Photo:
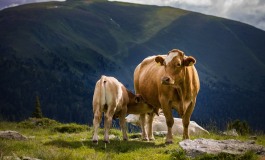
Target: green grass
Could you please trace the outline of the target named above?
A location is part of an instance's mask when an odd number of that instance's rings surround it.
[[[184,152],[177,143],[182,140],[180,136],[174,136],[174,144],[168,145],[164,144],[165,140],[164,137],[156,137],[156,140],[152,142],[145,142],[131,138],[129,141],[111,140],[110,144],[106,144],[102,141],[103,137],[103,131],[101,128],[99,134],[100,137],[98,145],[93,144],[91,140],[92,134],[92,128],[88,127],[84,130],[77,130],[73,131],[72,128],[84,128],[84,125],[72,124],[62,124],[57,122],[49,127],[32,126],[28,127],[25,122],[21,123],[5,122],[0,122],[0,130],[15,130],[26,136],[30,137],[30,139],[26,141],[21,141],[1,139],[0,144],[0,159],[6,156],[16,155],[19,157],[27,156],[42,159],[51,159],[55,160],[66,159],[100,159],[113,159],[117,160],[130,159],[152,160],[175,159],[185,160],[190,158],[186,156]],[[217,155],[210,155],[206,154],[196,158],[197,159],[222,159],[226,158],[243,159],[246,157],[249,159],[257,159],[257,156],[253,153],[246,153],[245,155],[235,156],[223,154]],[[237,137],[223,136],[213,133],[210,135],[199,137],[192,137],[192,139],[199,138],[226,139],[231,139],[248,140],[248,136],[241,136]],[[265,138],[262,134],[257,137],[256,143],[264,145],[265,143]],[[122,135],[120,131],[115,129],[111,129],[110,133],[122,139]],[[61,132],[54,129],[60,127],[72,130],[69,132]],[[135,134],[129,134],[129,136],[136,135]],[[46,119],[45,122],[51,122]],[[20,127],[22,123],[24,127]]]

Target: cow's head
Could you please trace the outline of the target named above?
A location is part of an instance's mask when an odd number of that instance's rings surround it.
[[[155,59],[155,61],[165,68],[165,74],[162,78],[161,76],[161,83],[165,85],[174,85],[179,83],[184,78],[185,74],[185,67],[193,66],[196,62],[195,58],[194,58],[191,56],[185,56],[183,51],[176,49],[174,49],[170,51],[165,58],[158,56]]]

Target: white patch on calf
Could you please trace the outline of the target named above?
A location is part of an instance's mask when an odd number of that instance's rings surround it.
[[[174,53],[170,53],[165,59],[166,66],[167,65],[169,64],[167,63],[170,63],[174,57],[178,56],[178,52],[172,52]]]
[[[121,103],[121,101],[123,94],[122,88],[122,84],[118,82],[117,86],[118,88],[118,89],[117,93],[118,91],[117,96],[116,103],[117,105],[120,101]]]

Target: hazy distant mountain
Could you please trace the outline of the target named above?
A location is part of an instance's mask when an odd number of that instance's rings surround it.
[[[164,54],[174,48],[182,49],[187,55],[193,55],[197,60],[196,66],[200,75],[201,87],[194,113],[191,118],[201,124],[217,123],[219,127],[224,127],[227,121],[237,119],[246,120],[255,129],[265,129],[264,103],[265,91],[265,32],[243,23],[173,8],[141,5],[103,1],[82,0],[76,1],[70,0],[66,2],[54,2],[33,4],[10,8],[0,11],[0,93],[1,119],[20,120],[29,117],[34,107],[35,96],[39,95],[43,112],[48,117],[67,122],[72,121],[92,124],[92,98],[95,84],[102,74],[115,76],[129,88],[133,90],[133,70],[145,57],[156,54]]]

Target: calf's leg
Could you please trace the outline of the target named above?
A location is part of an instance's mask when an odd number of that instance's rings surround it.
[[[123,140],[127,141],[128,139],[127,133],[126,130],[126,119],[125,121],[126,114],[126,110],[125,110],[121,113],[120,118],[119,122],[120,120],[120,125],[123,135]]]
[[[102,112],[101,112],[98,110],[94,112],[94,116],[93,123],[94,130],[93,139],[93,143],[98,143],[98,129],[101,122],[102,116]]]
[[[112,120],[114,113],[114,109],[110,109],[115,107],[109,107],[107,112],[105,113],[104,120],[104,142],[106,143],[110,143],[109,138],[109,131],[112,124]]]
[[[120,124],[123,135],[123,140],[127,141],[128,140],[127,131],[126,133],[126,128],[125,117],[121,118],[120,119]]]

